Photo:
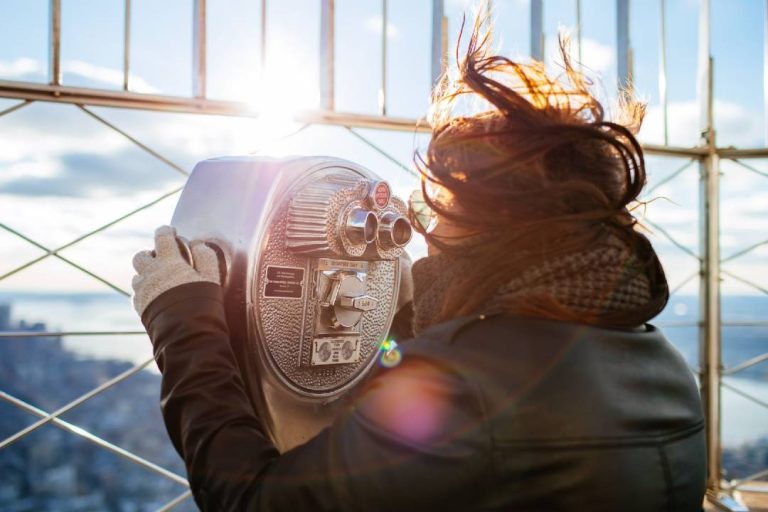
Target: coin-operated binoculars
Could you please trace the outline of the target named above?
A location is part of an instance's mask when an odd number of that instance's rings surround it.
[[[226,311],[234,351],[252,403],[266,423],[270,436],[282,452],[306,441],[332,421],[344,396],[372,367],[394,316],[399,284],[399,257],[413,234],[403,201],[392,196],[389,185],[369,170],[348,161],[327,157],[306,157],[279,159],[255,157],[224,157],[197,163],[176,207],[172,222],[180,238],[208,240],[220,256]]]

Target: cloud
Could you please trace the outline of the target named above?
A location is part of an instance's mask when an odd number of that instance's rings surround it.
[[[65,85],[68,81],[79,86],[110,89],[122,88],[123,82],[123,70],[95,65],[85,61],[74,59],[66,59],[61,62]],[[47,65],[38,60],[25,57],[21,57],[10,61],[0,61],[0,78],[7,80],[35,82],[39,82],[46,79],[47,73]],[[132,73],[130,77],[130,86],[132,91],[147,93],[156,93],[160,90],[152,86],[142,77]]]
[[[0,193],[22,196],[50,196],[88,198],[96,196],[136,194],[140,190],[167,188],[170,183],[180,181],[172,171],[162,172],[154,166],[150,165],[142,158],[137,159],[135,151],[124,150],[109,154],[87,153],[77,152],[60,155],[58,162],[58,172],[45,176],[22,176],[0,184]]]
[[[80,83],[83,81],[90,82],[89,86],[99,88],[113,88],[117,87],[122,88],[123,82],[123,71],[116,69],[102,66],[98,66],[81,60],[64,60],[62,63],[62,71],[66,74],[74,75],[78,78],[77,82]],[[132,91],[146,93],[158,93],[160,90],[152,86],[143,78],[135,74],[131,73],[129,79],[130,88]]]
[[[9,80],[27,80],[31,77],[37,77],[45,74],[45,67],[42,62],[31,58],[22,57],[11,61],[0,61],[0,77]]]
[[[582,38],[581,44],[582,46],[581,51],[582,63],[587,74],[597,74],[602,76],[607,74],[614,68],[616,61],[616,51],[612,46],[603,44],[591,38]],[[562,61],[560,53],[559,40],[558,35],[551,35],[546,38],[545,49],[545,58],[548,64],[560,65]],[[578,55],[578,40],[571,34],[569,29],[561,27],[560,32],[571,39],[570,53],[572,58],[576,59]]]
[[[371,18],[366,19],[365,24],[366,28],[370,31],[372,31],[377,34],[381,34],[382,30],[382,16],[369,17]],[[398,27],[390,22],[391,23],[387,23],[387,37],[390,39],[394,39],[400,37],[400,32]]]
[[[603,74],[607,73],[616,63],[616,50],[611,46],[605,45],[590,38],[582,38],[582,56],[583,64],[588,68]],[[575,45],[573,49],[578,49]]]
[[[762,146],[763,135],[761,131],[761,120],[762,112],[757,112],[743,105],[723,100],[716,100],[714,106],[715,127],[718,133],[720,146],[733,144],[742,147]],[[668,106],[669,141],[671,145],[686,146],[693,146],[699,144],[700,106],[696,100],[678,102],[671,102]],[[648,109],[639,137],[642,142],[655,143],[663,143],[663,111],[660,105],[652,105]]]

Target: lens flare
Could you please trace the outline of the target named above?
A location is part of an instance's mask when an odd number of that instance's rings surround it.
[[[393,340],[384,340],[381,344],[379,349],[380,353],[379,360],[380,365],[386,368],[392,368],[398,365],[402,359],[402,354],[397,343]]]

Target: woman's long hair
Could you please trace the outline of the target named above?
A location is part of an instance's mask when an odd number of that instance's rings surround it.
[[[611,235],[623,241],[648,269],[655,300],[640,315],[643,322],[662,310],[668,297],[666,281],[648,240],[636,230],[637,221],[630,212],[646,182],[643,152],[633,133],[639,128],[646,108],[625,91],[621,95],[620,114],[615,122],[608,120],[601,104],[590,91],[592,83],[574,68],[568,54],[568,40],[560,39],[563,73],[557,78],[548,77],[542,62],[524,64],[490,52],[491,34],[488,15],[477,17],[464,57],[460,59],[457,45],[458,72],[454,78],[445,75],[433,93],[430,117],[432,138],[425,155],[417,153],[415,160],[422,176],[422,187],[427,204],[442,218],[466,233],[462,241],[448,240],[420,230],[439,250],[474,259],[476,271],[468,276],[458,276],[445,300],[441,320],[477,311],[510,278],[544,261],[591,248]],[[574,313],[550,298],[538,297],[521,304],[518,313],[574,320]],[[636,323],[635,317],[624,321],[613,319],[611,324]]]

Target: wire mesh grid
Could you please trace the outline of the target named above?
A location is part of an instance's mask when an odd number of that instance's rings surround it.
[[[69,103],[180,175],[188,175],[184,167],[97,114],[90,107],[102,105],[154,110],[242,115],[255,115],[241,104],[214,101],[206,99],[206,1],[194,1],[193,98],[162,97],[131,92],[131,0],[124,0],[125,19],[122,91],[112,92],[80,89],[62,86],[61,39],[61,0],[50,0],[49,84],[16,84],[0,80],[0,96],[24,100],[0,111],[0,117],[14,113],[39,100]],[[751,173],[768,179],[768,173],[743,160],[768,155],[766,149],[748,150],[715,147],[712,117],[711,58],[709,44],[709,0],[700,1],[699,64],[701,102],[708,114],[703,140],[698,147],[669,147],[668,126],[665,2],[660,0],[661,26],[659,84],[663,107],[664,146],[645,145],[648,152],[685,158],[683,164],[647,190],[648,194],[688,173],[698,163],[702,179],[720,170],[719,158],[727,159]],[[372,116],[336,113],[334,107],[334,0],[322,0],[320,78],[322,112],[299,115],[302,123],[289,137],[319,123],[342,126],[361,143],[375,151],[412,177],[412,170],[361,133],[355,126],[400,130],[414,130],[414,120],[387,117],[387,0],[382,0],[380,17],[382,46],[378,115]],[[36,422],[0,441],[0,449],[7,447],[45,425],[51,424],[83,438],[173,482],[186,486],[186,479],[64,420],[60,417],[146,368],[153,360],[147,359],[50,413],[4,392],[0,396],[6,402],[38,418]],[[16,266],[0,276],[2,281],[53,258],[127,297],[129,292],[88,265],[81,264],[61,253],[179,193],[182,187],[176,187],[64,244],[47,244],[1,221],[0,230],[40,250],[42,254]],[[733,272],[727,265],[768,245],[768,240],[753,243],[723,258],[715,250],[716,262],[711,260],[711,251],[691,249],[661,223],[650,218],[645,220],[647,227],[696,262],[698,269],[669,284],[673,295],[697,279],[704,285],[709,277],[721,275],[750,287],[760,294],[768,294],[768,288],[753,278]],[[715,408],[715,418],[720,414],[718,402],[708,398],[724,387],[761,407],[768,407],[765,401],[722,380],[768,360],[767,352],[722,368],[719,360],[707,366],[704,356],[699,372],[711,371],[716,367],[717,389],[704,388],[706,403]],[[632,59],[629,35],[629,0],[616,0],[617,26],[617,56],[620,79],[628,86],[632,83]],[[431,72],[433,81],[445,70],[446,43],[444,1],[432,0]],[[667,323],[667,327],[695,327],[702,331],[702,347],[718,343],[721,327],[755,327],[768,325],[768,320],[722,322],[707,311],[697,322]],[[121,330],[61,330],[41,332],[0,332],[0,340],[30,337],[105,336],[140,335],[143,331]],[[530,7],[531,55],[544,58],[543,0],[532,0]],[[260,24],[260,68],[266,61],[267,1],[262,0]],[[705,219],[718,220],[717,196],[719,192],[716,186],[708,191],[715,195],[714,212],[703,205],[698,214]],[[766,476],[765,470],[725,485],[733,491],[748,481]],[[168,510],[185,501],[190,495],[186,490],[159,509]],[[577,2],[577,35],[581,52],[581,3]],[[719,438],[708,443],[709,452],[720,448]],[[717,332],[717,336],[706,334],[710,328]],[[720,297],[719,288],[715,287],[718,302]]]
[[[45,425],[51,424],[131,462],[142,468],[180,485],[189,486],[185,477],[114,444],[80,426],[61,419],[62,415],[71,411],[145,369],[154,362],[154,358],[148,358],[51,412],[45,411],[18,397],[0,389],[0,399],[40,419],[0,441],[0,450],[6,449]],[[48,258],[56,258],[80,272],[107,286],[120,295],[130,297],[130,293],[112,281],[60,254],[65,249],[70,248],[180,192],[183,187],[178,187],[155,198],[120,216],[64,244],[51,248],[0,221],[0,229],[42,250],[44,254],[18,265],[0,276],[0,282],[23,271],[28,271]],[[42,338],[61,338],[69,336],[119,336],[144,334],[144,331],[48,331],[20,332],[8,331],[0,332],[0,342],[4,339]],[[190,174],[181,167],[137,139],[82,105],[76,105],[80,110],[99,121],[106,127],[116,132],[169,167],[186,176]],[[397,169],[414,177],[415,173],[391,154],[352,127],[345,127],[358,141],[372,149],[395,165]],[[192,496],[188,489],[160,507],[160,511],[171,510]],[[34,102],[26,101],[0,112],[0,117],[17,111]],[[281,138],[288,138],[297,134],[310,125],[306,124]]]

